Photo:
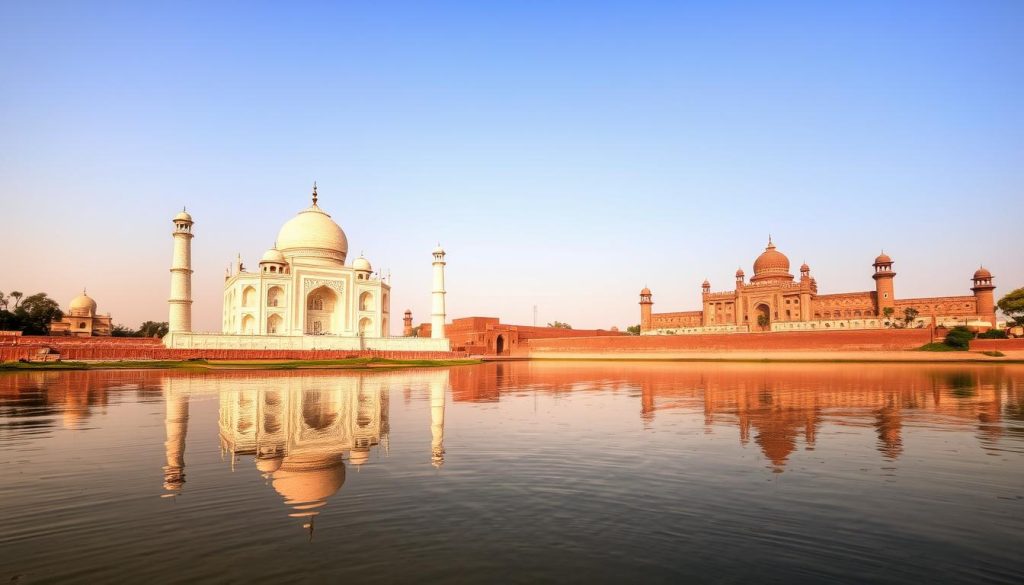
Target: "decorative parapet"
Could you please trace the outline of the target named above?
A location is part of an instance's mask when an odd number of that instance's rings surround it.
[[[712,334],[749,333],[747,325],[720,325],[716,326],[682,327],[668,327],[653,329],[648,331],[642,332],[642,335],[681,335]]]

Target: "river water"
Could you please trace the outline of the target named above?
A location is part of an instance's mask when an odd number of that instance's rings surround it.
[[[0,583],[387,582],[671,582],[1020,583],[1024,561],[1024,366],[532,362],[391,371],[245,371],[196,373],[181,370],[0,373]]]

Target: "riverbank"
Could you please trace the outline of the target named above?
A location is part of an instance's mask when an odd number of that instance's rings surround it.
[[[444,367],[479,364],[481,360],[471,359],[460,359],[440,360],[418,359],[350,358],[331,360],[139,360],[91,361],[19,362],[10,362],[0,363],[0,372],[14,371],[93,370],[124,369],[156,369],[215,370],[279,370],[342,369],[346,370],[371,369],[391,369],[415,367]]]
[[[910,350],[893,351],[699,351],[599,352],[566,351],[550,352],[533,352],[527,357],[513,359],[556,361],[560,360],[575,361],[665,361],[688,362],[720,362],[859,363],[969,363],[1024,364],[1024,351],[1005,352],[1002,356],[970,351],[933,352]],[[486,361],[498,360],[502,358],[491,358]]]

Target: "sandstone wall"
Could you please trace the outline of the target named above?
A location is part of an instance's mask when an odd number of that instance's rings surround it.
[[[661,354],[671,354],[704,353],[803,351],[893,351],[914,349],[931,341],[931,332],[926,329],[905,330],[876,330],[752,333],[709,335],[649,336],[542,339],[529,340],[521,350],[520,355],[534,357],[557,357],[570,354],[601,355],[609,357],[631,357],[639,354],[654,356]]]

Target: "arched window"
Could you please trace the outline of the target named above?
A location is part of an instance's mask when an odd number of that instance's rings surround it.
[[[278,286],[273,286],[267,290],[267,307],[276,307],[284,305],[284,292],[282,288]]]
[[[242,305],[246,307],[250,307],[255,306],[256,302],[256,290],[253,286],[248,286],[243,289],[242,296]]]
[[[375,309],[374,303],[374,299],[372,293],[368,291],[364,291],[360,296],[359,301],[359,307],[361,311],[369,311]]]
[[[360,335],[367,336],[372,335],[372,327],[373,323],[370,318],[364,317],[359,322],[359,331]]]
[[[324,302],[323,298],[319,293],[310,297],[308,305],[308,309],[313,310],[324,310]]]

